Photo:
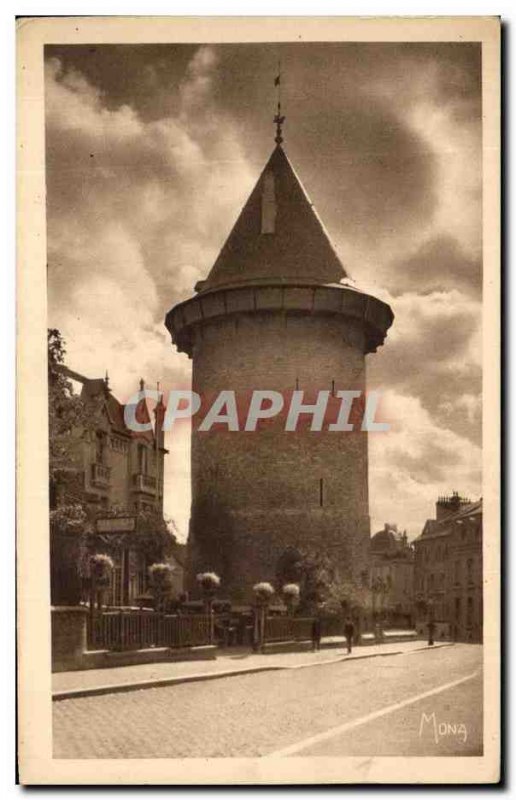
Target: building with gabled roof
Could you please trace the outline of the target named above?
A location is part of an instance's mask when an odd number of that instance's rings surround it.
[[[71,444],[73,467],[50,484],[50,509],[74,503],[82,504],[96,527],[89,541],[89,548],[110,555],[114,562],[111,585],[104,598],[108,605],[132,605],[138,596],[146,592],[148,581],[147,569],[153,559],[148,560],[137,543],[137,528],[142,515],[150,519],[163,519],[163,494],[164,460],[167,451],[164,446],[163,422],[165,410],[162,399],[154,410],[155,424],[148,430],[141,432],[133,430],[126,425],[124,417],[125,407],[111,392],[108,379],[91,379],[61,364],[59,371],[81,388],[79,394],[89,417],[87,425],[75,432]],[[151,415],[145,401],[141,399],[136,410],[136,420],[141,423],[151,422]],[[108,521],[99,527],[99,519]],[[140,391],[145,387],[141,380]],[[59,566],[59,557],[54,562]]]
[[[482,642],[483,620],[483,522],[482,499],[473,502],[454,491],[449,497],[440,497],[436,504],[436,517],[426,521],[421,535],[414,541],[415,555],[415,567],[414,574],[416,609],[422,632],[430,615],[438,623],[442,623],[441,627],[453,640]]]
[[[383,619],[384,623],[392,627],[407,627],[412,624],[414,612],[414,550],[412,544],[408,540],[406,530],[402,534],[395,525],[385,523],[384,528],[373,535],[371,539],[371,586],[376,595],[375,600],[375,609]]]

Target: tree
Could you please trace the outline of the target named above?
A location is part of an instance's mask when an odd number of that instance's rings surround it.
[[[286,584],[294,583],[299,585],[299,611],[309,613],[316,607],[327,600],[330,588],[335,579],[335,571],[330,561],[326,556],[289,546],[280,557],[277,564],[276,578],[279,589]]]
[[[49,455],[51,589],[51,600],[54,605],[75,605],[81,600],[82,584],[79,566],[86,547],[85,539],[88,529],[88,512],[84,499],[82,472],[83,468],[80,450],[80,439],[85,426],[91,424],[93,415],[89,414],[81,398],[74,394],[72,385],[63,370],[66,351],[63,337],[58,329],[49,329],[47,333],[48,341],[48,389]]]
[[[165,519],[162,513],[157,508],[152,510],[140,511],[137,516],[136,529],[137,533],[136,544],[139,553],[146,558],[147,562],[159,562],[171,555],[173,551],[173,547],[177,540],[176,536],[173,530],[175,523]]]
[[[48,344],[49,456],[49,473],[51,488],[55,490],[58,483],[72,474],[82,471],[82,462],[79,444],[86,431],[93,430],[98,421],[99,409],[83,401],[80,396],[74,393],[72,384],[64,370],[64,361],[66,353],[65,342],[58,329],[49,329],[47,333]]]

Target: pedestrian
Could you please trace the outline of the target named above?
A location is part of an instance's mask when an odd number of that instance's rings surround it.
[[[321,634],[321,621],[320,617],[317,612],[312,622],[312,649],[314,652],[320,650]]]
[[[352,652],[352,646],[354,634],[355,630],[354,625],[350,617],[347,617],[344,627],[344,633],[346,638],[347,646],[347,652],[350,653]]]
[[[435,622],[431,620],[428,624],[428,645],[430,646],[434,645],[434,644]]]

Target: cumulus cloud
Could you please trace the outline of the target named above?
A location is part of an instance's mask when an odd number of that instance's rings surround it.
[[[49,321],[62,330],[67,340],[69,364],[90,376],[101,375],[109,367],[112,387],[122,400],[133,392],[141,375],[153,381],[159,378],[165,386],[188,386],[190,378],[189,362],[171,347],[163,322],[165,312],[174,303],[190,294],[197,279],[208,272],[238,207],[251,187],[251,175],[230,122],[220,118],[210,103],[210,74],[217,62],[210,48],[200,48],[190,63],[179,92],[180,103],[174,116],[144,122],[130,105],[107,107],[104,94],[75,69],[64,69],[60,59],[50,58],[47,64],[46,97],[49,295]],[[181,448],[183,469],[172,467],[167,470],[167,481],[176,483],[168,511],[181,519],[184,534],[186,512],[178,509],[177,494],[187,499],[189,491],[185,477],[187,448]]]
[[[458,290],[478,297],[481,293],[482,285],[482,267],[480,255],[474,258],[462,249],[458,240],[448,234],[436,234],[419,244],[413,253],[398,260],[393,260],[389,265],[390,280],[389,285],[393,294],[401,294],[408,291],[426,293]]]
[[[395,516],[415,534],[431,511],[436,494],[453,489],[480,494],[481,320],[480,59],[477,45],[281,45],[285,74],[282,84],[287,113],[286,142],[288,153],[338,247],[346,268],[362,287],[391,303],[396,317],[385,346],[367,360],[370,385],[387,392],[387,406],[398,421],[392,435],[372,440],[370,494],[375,525]],[[133,392],[140,376],[169,388],[189,386],[189,360],[172,349],[162,319],[172,305],[190,295],[197,279],[206,277],[272,147],[273,76],[277,60],[277,45],[47,47],[46,113],[49,324],[60,328],[67,340],[69,365],[93,377],[109,369],[113,389],[122,401]],[[167,439],[166,509],[186,534],[190,497],[188,431],[184,428]]]
[[[396,316],[386,344],[369,362],[369,381],[380,389],[394,388],[399,392],[418,398],[422,406],[440,424],[478,443],[481,435],[481,405],[479,400],[481,391],[481,352],[479,330],[482,310],[479,302],[457,291],[422,294],[408,293],[389,300]],[[464,401],[464,397],[478,399],[474,402]]]
[[[478,497],[481,483],[481,451],[478,445],[435,421],[435,417],[424,408],[418,398],[387,389],[382,398],[382,419],[389,421],[391,428],[388,432],[371,434],[369,438],[370,482],[373,489],[371,497],[372,530],[377,530],[395,514],[411,538],[420,533],[425,519],[433,515],[434,502],[439,495],[448,494],[451,489],[459,489],[464,496]]]

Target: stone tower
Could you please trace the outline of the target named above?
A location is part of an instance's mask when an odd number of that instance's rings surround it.
[[[205,398],[213,398],[222,390],[234,390],[240,398],[255,389],[283,391],[357,390],[366,391],[365,355],[381,345],[394,317],[388,305],[353,288],[326,232],[283,149],[280,135],[276,146],[206,280],[198,282],[194,296],[170,309],[165,322],[177,349],[188,354],[193,363],[193,390]],[[188,545],[190,577],[203,570],[214,570],[221,576],[224,596],[248,599],[255,581],[274,580],[279,558],[289,546],[328,555],[342,576],[358,582],[369,565],[368,455],[367,433],[300,430],[288,433],[279,422],[253,432],[219,430],[201,432],[193,419],[191,464],[192,502]]]

